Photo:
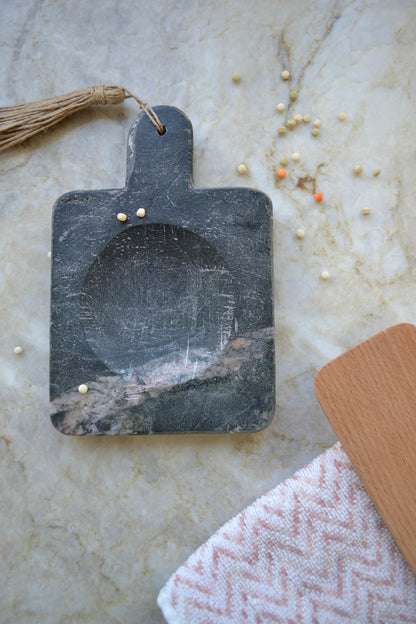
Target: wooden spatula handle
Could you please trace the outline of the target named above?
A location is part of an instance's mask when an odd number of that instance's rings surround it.
[[[410,324],[400,324],[383,331],[357,346],[323,367],[315,377],[315,393],[328,419],[396,543],[416,576],[416,327]]]

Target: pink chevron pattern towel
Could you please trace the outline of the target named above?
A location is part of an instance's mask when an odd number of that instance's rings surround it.
[[[214,534],[169,580],[158,596],[158,603],[168,624],[365,624],[416,623],[416,580],[396,546],[361,483],[339,442],[303,469],[251,505]]]

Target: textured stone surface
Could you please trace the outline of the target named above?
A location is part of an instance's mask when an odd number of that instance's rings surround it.
[[[335,438],[315,398],[312,379],[319,368],[346,349],[392,324],[416,319],[415,278],[416,220],[415,216],[416,12],[415,0],[356,1],[322,0],[229,0],[160,0],[156,3],[134,0],[87,2],[79,0],[16,0],[2,3],[0,25],[0,105],[9,105],[65,92],[100,82],[119,82],[153,104],[171,104],[186,112],[194,128],[194,180],[196,187],[255,187],[267,193],[274,205],[277,368],[276,417],[261,433],[244,435],[63,436],[50,425],[48,387],[51,206],[60,195],[74,189],[121,188],[125,181],[125,147],[129,130],[138,110],[132,99],[118,107],[96,107],[79,114],[0,156],[0,330],[0,489],[0,614],[7,624],[159,624],[164,621],[155,599],[165,581],[211,534],[242,509],[334,443]],[[322,120],[320,137],[311,137],[311,124],[301,124],[281,138],[276,129],[298,112]],[[286,178],[278,181],[275,176],[282,155],[289,159]],[[313,200],[313,187],[325,195],[320,205]],[[241,161],[249,167],[246,177],[236,172]],[[231,81],[234,71],[243,75],[239,85]],[[299,93],[295,104],[288,98],[291,88]],[[360,177],[351,172],[356,164],[364,166]],[[275,111],[279,101],[287,105],[283,115]],[[331,272],[327,283],[319,279],[322,270]],[[280,78],[285,68],[292,74],[287,83]],[[362,217],[362,206],[371,206],[371,215]],[[295,238],[298,227],[306,232],[302,241]],[[19,357],[12,351],[17,344],[25,350]],[[343,109],[348,115],[343,123],[336,118]],[[290,160],[294,151],[302,156],[297,164]]]
[[[183,113],[171,107],[154,108],[167,131],[160,136],[143,112],[135,121],[129,139],[127,178],[125,189],[66,193],[55,204],[53,222],[50,381],[52,422],[59,431],[69,434],[134,434],[197,431],[256,432],[266,426],[274,414],[275,396],[272,279],[272,206],[266,195],[253,189],[195,189],[192,185],[192,125]],[[88,394],[78,393],[79,384],[88,384]],[[145,208],[144,218],[136,215],[138,208]],[[128,217],[122,222],[116,218],[120,212]]]

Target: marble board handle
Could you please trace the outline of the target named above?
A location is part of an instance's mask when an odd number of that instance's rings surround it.
[[[315,393],[329,421],[396,543],[412,570],[416,575],[416,326],[409,324],[399,324],[381,332],[348,351],[322,368],[315,377]]]

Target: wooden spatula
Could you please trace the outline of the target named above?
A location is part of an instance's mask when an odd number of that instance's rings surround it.
[[[399,324],[377,334],[326,365],[318,373],[315,379],[315,391],[320,404],[360,478],[402,553],[416,576],[416,327],[410,324]]]

